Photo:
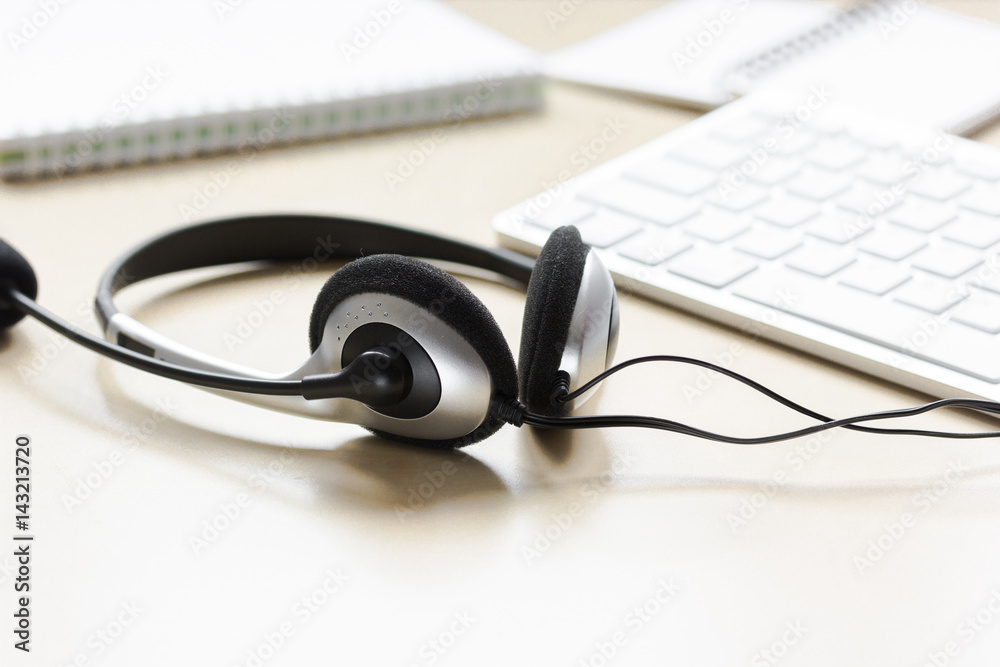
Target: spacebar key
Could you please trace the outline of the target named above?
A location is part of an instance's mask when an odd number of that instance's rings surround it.
[[[929,361],[992,383],[1000,383],[1000,338],[892,301],[885,300],[842,285],[825,282],[787,268],[774,268],[749,275],[731,288],[734,294],[780,311],[790,313],[909,355]]]

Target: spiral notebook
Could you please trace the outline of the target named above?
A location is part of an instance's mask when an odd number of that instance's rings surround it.
[[[808,0],[677,0],[668,5],[547,57],[546,72],[556,78],[624,90],[702,108],[713,108],[749,91],[770,87],[804,91],[819,85],[840,103],[896,119],[967,135],[998,117],[1000,107],[1000,26],[928,6],[916,0],[894,0],[866,3],[846,11]]]
[[[0,55],[0,89],[9,92],[0,108],[0,178],[13,179],[50,176],[72,171],[226,151],[255,151],[277,144],[423,124],[459,124],[472,117],[537,108],[541,105],[541,67],[534,52],[436,0],[256,0],[252,2],[184,0],[153,4],[114,0],[40,4],[35,0],[7,0],[0,24],[8,42]]]

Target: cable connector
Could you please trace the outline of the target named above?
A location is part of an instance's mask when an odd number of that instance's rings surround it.
[[[497,393],[491,398],[490,407],[490,412],[503,421],[518,427],[522,426],[525,413],[527,413],[527,407],[516,399],[510,398],[501,393]]]
[[[308,400],[335,398],[347,398],[358,401],[372,408],[384,408],[396,405],[406,398],[412,387],[412,370],[405,357],[393,356],[386,348],[374,348],[363,352],[342,369],[332,373],[310,375],[303,378],[301,384],[301,395]]]
[[[550,396],[550,404],[554,407],[561,407],[569,400],[568,397],[570,393],[570,379],[569,374],[564,371],[559,371],[554,382]]]

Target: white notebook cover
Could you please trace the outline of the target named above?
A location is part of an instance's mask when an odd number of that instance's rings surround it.
[[[627,91],[705,109],[713,108],[732,100],[733,94],[727,87],[728,74],[739,64],[780,42],[822,22],[835,14],[835,9],[821,3],[802,0],[674,0],[666,5],[576,44],[547,55],[545,59],[546,73],[555,78]]]
[[[884,116],[965,135],[994,119],[1000,110],[1000,26],[937,9],[916,0],[900,0],[870,3],[852,12],[839,12],[831,5],[803,0],[677,0],[595,37],[547,56],[546,71],[551,76],[581,83],[615,88],[704,108],[719,106],[738,95],[762,88],[805,90],[814,85],[824,85],[838,102]],[[679,69],[676,53],[686,57],[689,51],[698,54]],[[721,21],[722,13],[728,12],[729,22]]]
[[[912,0],[871,3],[839,17],[810,49],[801,50],[785,44],[772,53],[781,54],[756,77],[751,74],[758,61],[735,71],[728,85],[740,95],[764,87],[783,89],[804,89],[814,85],[824,85],[839,103],[890,118],[961,135],[968,134],[994,119],[1000,111],[1000,25],[979,21]]]
[[[455,103],[471,116],[539,106],[540,67],[534,52],[436,0],[242,0],[174,0],[164,3],[94,0],[70,3],[6,0],[2,29],[8,43],[0,51],[0,88],[8,93],[0,110],[0,172],[39,170],[43,158],[54,160],[83,135],[99,148],[88,150],[88,161],[115,163],[223,149],[253,134],[281,110],[294,109],[293,120],[281,133],[281,141],[440,121]],[[490,97],[466,105],[467,94]],[[56,9],[46,16],[41,4]]]

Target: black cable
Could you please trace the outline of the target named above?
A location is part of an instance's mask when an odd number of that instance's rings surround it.
[[[534,413],[526,412],[521,416],[521,423],[541,428],[566,429],[635,427],[651,428],[675,432],[720,442],[744,445],[767,444],[802,437],[834,428],[843,427],[862,422],[913,416],[941,408],[955,407],[996,413],[1000,414],[1000,405],[989,401],[956,398],[941,400],[911,408],[871,413],[864,415],[832,420],[809,427],[768,436],[745,438],[730,436],[700,429],[675,421],[652,417],[627,415],[583,417],[548,417]],[[957,433],[926,431],[918,434],[934,437],[970,439],[1000,437],[1000,431],[972,433]]]
[[[144,371],[170,379],[211,388],[261,394],[301,396],[302,385],[301,381],[276,381],[237,377],[199,371],[160,360],[107,342],[61,319],[16,289],[8,288],[5,295],[18,310],[33,317],[72,341],[111,359]]]
[[[785,406],[802,414],[823,422],[832,422],[834,419],[804,406],[772,390],[750,378],[731,370],[706,361],[687,357],[670,355],[651,355],[625,361],[606,370],[573,392],[561,393],[553,397],[556,402],[563,403],[573,400],[588,391],[608,377],[628,367],[641,363],[661,361],[690,364],[712,370],[736,380],[748,386]],[[953,438],[984,437],[993,437],[1000,436],[1000,432],[985,432],[976,434],[918,429],[868,427],[847,423],[842,426],[846,429],[869,433]],[[979,405],[942,405],[937,408],[952,407],[996,413],[1000,414],[1000,404],[976,399],[946,399],[962,401],[977,401]],[[939,402],[924,405],[933,405]]]
[[[209,388],[256,394],[290,396],[302,396],[304,392],[310,394],[309,398],[322,398],[328,396],[327,387],[342,384],[342,378],[333,374],[309,376],[303,380],[268,380],[227,375],[197,370],[160,360],[107,342],[61,319],[15,288],[0,285],[0,296],[10,301],[13,307],[34,318],[76,343],[106,357],[146,372],[170,379]]]

